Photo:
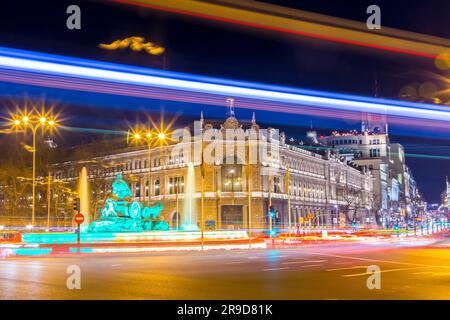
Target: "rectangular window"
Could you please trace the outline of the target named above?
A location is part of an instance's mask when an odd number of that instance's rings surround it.
[[[174,194],[175,187],[174,184],[174,178],[170,177],[169,180],[169,194]]]
[[[140,182],[136,183],[135,188],[135,197],[140,197],[141,195],[140,187],[140,183],[138,183]]]
[[[184,193],[184,177],[182,176],[179,176],[175,177],[170,177],[169,180],[169,194],[180,194]]]
[[[273,180],[273,187],[274,193],[281,193],[280,182],[280,178],[278,177],[274,177]]]
[[[183,193],[184,193],[184,177],[182,176],[178,177],[177,178],[177,182],[178,194]]]

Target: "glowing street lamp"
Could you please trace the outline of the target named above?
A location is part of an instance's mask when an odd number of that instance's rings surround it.
[[[13,116],[12,127],[16,129],[22,129],[22,131],[26,133],[30,129],[32,133],[33,140],[32,151],[33,166],[32,173],[32,217],[31,226],[35,225],[36,182],[36,134],[39,128],[44,129],[42,130],[55,128],[57,124],[55,117],[46,113],[38,112],[35,108],[30,112],[24,111],[26,112],[19,111],[19,113]]]
[[[166,143],[169,138],[170,133],[169,130],[172,124],[172,122],[165,128],[163,118],[161,118],[161,125],[159,126],[149,117],[152,129],[130,129],[128,133],[132,132],[128,136],[132,138],[132,142],[139,144],[147,144],[148,150],[148,176],[147,180],[148,188],[148,196],[147,200],[149,206],[151,197],[150,192],[151,170],[151,149],[154,143],[159,142],[160,146]]]
[[[151,150],[152,144],[154,141],[154,136],[151,130],[141,131],[136,130],[138,129],[132,129],[133,134],[132,136],[135,143],[141,144],[146,143],[148,148],[148,174],[146,186],[144,188],[144,196],[147,192],[147,205],[150,205],[150,196],[151,198],[150,192],[151,170]]]

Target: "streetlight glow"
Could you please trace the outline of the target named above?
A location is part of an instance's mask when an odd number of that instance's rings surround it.
[[[31,149],[33,162],[32,177],[32,220],[30,225],[33,226],[35,225],[36,197],[36,138],[37,132],[40,127],[44,130],[50,128],[56,127],[56,122],[53,116],[51,120],[48,120],[47,116],[51,113],[49,112],[45,113],[43,112],[39,112],[34,106],[30,112],[28,112],[25,106],[25,111],[19,110],[16,115],[12,115],[12,126],[19,128],[22,126],[27,128],[32,132],[33,144]],[[25,134],[28,130],[24,130]]]
[[[150,190],[149,186],[150,186],[152,166],[152,147],[157,140],[159,140],[161,145],[166,142],[167,136],[165,132],[167,132],[168,128],[164,128],[162,123],[160,128],[155,124],[150,117],[151,126],[143,127],[130,128],[128,132],[130,133],[133,138],[131,142],[139,145],[146,144],[148,149],[148,157],[147,161],[148,173],[146,185],[145,189],[144,194],[147,198],[147,205],[150,205],[151,197]],[[157,185],[155,188],[159,188]]]

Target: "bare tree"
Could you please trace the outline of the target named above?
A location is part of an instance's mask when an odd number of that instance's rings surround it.
[[[345,203],[342,208],[342,210],[346,218],[346,222],[351,224],[357,222],[358,218],[358,212],[360,208],[364,208],[363,204],[362,193],[360,190],[357,190],[346,185],[342,190],[342,198]]]
[[[377,195],[372,192],[371,192],[368,198],[368,203],[370,207],[373,211],[375,215],[375,219],[378,226],[382,225],[381,218],[382,218],[381,207],[381,201],[380,203],[381,196],[379,195]]]

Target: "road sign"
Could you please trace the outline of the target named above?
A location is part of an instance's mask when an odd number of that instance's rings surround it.
[[[76,223],[78,224],[82,224],[84,222],[84,218],[85,219],[83,214],[79,213],[78,212],[75,216],[75,218],[74,218]]]
[[[84,221],[85,219],[83,214],[81,213],[77,213],[74,218],[75,222],[76,222],[78,227],[77,228],[77,244],[80,244],[80,238],[81,240],[80,231],[80,226]]]

